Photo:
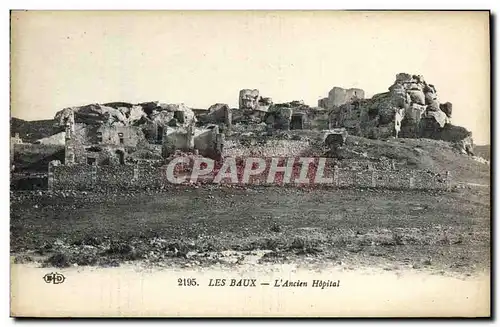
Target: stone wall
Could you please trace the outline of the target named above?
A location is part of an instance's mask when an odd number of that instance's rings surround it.
[[[223,124],[230,128],[232,124],[232,109],[226,104],[218,103],[211,106],[206,110],[202,112],[199,112],[197,116],[199,125],[202,124],[217,124],[221,125]]]
[[[141,129],[137,127],[126,126],[109,126],[105,125],[99,126],[79,124],[75,124],[74,130],[66,133],[65,152],[65,164],[85,164],[91,158],[101,165],[114,164],[122,164],[127,154],[133,152],[140,143],[143,147],[148,144]]]
[[[168,127],[165,135],[163,157],[167,157],[177,150],[190,151],[197,150],[202,155],[207,157],[214,158],[220,155],[217,144],[217,138],[220,133],[218,126],[211,126],[207,128],[190,127],[186,128],[177,128]]]
[[[141,166],[137,165],[115,166],[74,165],[70,166],[50,164],[48,174],[48,187],[52,190],[116,190],[139,189],[156,189],[169,187],[170,183],[166,176],[166,166]],[[427,190],[431,189],[444,190],[450,190],[451,178],[448,173],[438,174],[426,171],[412,170],[395,170],[389,171],[375,170],[357,170],[336,168],[331,172],[325,172],[325,176],[332,176],[332,184],[321,184],[326,186],[343,188],[347,187],[362,188],[412,189]],[[266,169],[261,176],[258,175],[249,179],[249,184],[265,184],[268,170]]]
[[[49,165],[48,183],[49,189],[56,190],[84,190],[88,191],[95,190],[115,190],[138,189],[147,189],[145,188],[158,189],[168,184],[165,171],[165,167],[139,166],[130,165],[118,166],[96,166],[80,164],[70,166],[62,165],[55,166]]]
[[[73,135],[71,136],[74,141],[80,144],[85,145],[99,144],[108,145],[120,145],[134,147],[141,143],[145,143],[146,141],[141,128],[132,126],[110,126],[104,125],[98,126],[79,124],[75,124],[75,129]]]
[[[258,157],[262,158],[271,157],[297,157],[310,155],[312,151],[311,145],[308,141],[296,140],[288,140],[264,139],[260,140],[254,139],[248,140],[226,140],[224,144],[222,155],[224,157]]]
[[[272,104],[272,99],[268,97],[261,97],[259,90],[255,89],[242,89],[239,93],[239,109],[242,110],[251,112],[254,111],[262,111],[266,112]]]

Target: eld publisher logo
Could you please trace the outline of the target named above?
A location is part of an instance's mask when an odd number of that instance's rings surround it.
[[[43,278],[46,283],[58,284],[62,284],[65,280],[65,276],[59,273],[47,273]]]

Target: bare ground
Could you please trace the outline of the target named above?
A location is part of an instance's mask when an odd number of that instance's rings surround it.
[[[73,192],[11,192],[11,254],[17,263],[31,262],[44,266],[115,266],[125,263],[183,267],[236,266],[253,259],[259,264],[291,263],[310,266],[334,265],[355,267],[375,267],[389,270],[408,269],[427,270],[435,272],[452,272],[467,275],[488,271],[490,267],[490,194],[487,188],[461,188],[448,193],[415,191],[334,189],[304,189],[272,187],[239,188],[204,186],[199,188],[182,187],[162,192],[97,193]]]

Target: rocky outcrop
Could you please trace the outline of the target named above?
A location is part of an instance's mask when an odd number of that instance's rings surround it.
[[[445,102],[447,103],[440,104],[440,110],[444,112],[447,116],[449,118],[451,118],[452,114],[452,104],[449,102]]]
[[[94,125],[118,125],[125,126],[127,123],[127,118],[123,111],[119,108],[115,108],[99,104],[90,104],[85,106],[62,109],[64,110],[57,112],[54,120],[61,126],[63,126],[72,113],[74,115],[75,123],[84,123]]]
[[[157,102],[147,102],[139,104],[130,104],[117,102],[106,104],[93,104],[77,107],[66,108],[56,113],[55,117],[56,125],[61,127],[65,125],[69,118],[74,119],[74,123],[81,123],[89,125],[128,126],[138,126],[148,123],[155,123],[166,126],[187,126],[197,121],[194,113],[190,108],[183,104],[165,104]]]
[[[474,145],[472,135],[472,133],[465,128],[460,126],[456,126],[451,124],[446,124],[441,128],[436,120],[432,119],[422,119],[420,129],[420,133],[421,137],[433,139],[446,141],[452,143],[457,150],[463,154],[474,155]]]
[[[424,137],[422,130],[430,128],[439,129],[451,123],[452,105],[448,102],[440,105],[435,86],[427,83],[422,76],[402,73],[396,75],[396,81],[388,88],[389,92],[377,94],[370,99],[355,98],[343,104],[333,106],[330,115],[330,127],[344,127],[352,134],[372,138],[403,137]],[[329,95],[342,94],[334,88]],[[421,123],[422,119],[426,121]]]

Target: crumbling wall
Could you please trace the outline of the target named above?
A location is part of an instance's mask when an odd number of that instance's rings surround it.
[[[188,151],[192,151],[197,150],[202,155],[212,158],[217,158],[220,154],[219,148],[217,142],[217,138],[220,133],[218,126],[214,125],[206,127],[197,127],[191,126],[187,128],[172,128],[170,127],[166,129],[166,133],[164,138],[163,151],[162,155],[165,158],[172,154],[177,150]]]
[[[239,109],[242,110],[251,112],[254,111],[262,111],[266,112],[272,104],[272,99],[268,97],[261,97],[259,90],[255,89],[241,89],[239,95]]]
[[[108,144],[125,146],[130,147],[136,147],[140,143],[145,143],[144,135],[139,127],[127,126],[101,126],[91,133],[87,133],[87,143],[98,144]],[[102,136],[102,141],[97,140],[99,134]]]
[[[198,115],[198,121],[203,124],[223,124],[230,128],[232,124],[232,109],[226,104],[218,103],[209,107],[207,111],[202,114]]]
[[[308,111],[308,117],[309,129],[322,130],[328,129],[329,127],[329,113],[327,110],[323,110],[320,108],[310,108],[312,109]]]
[[[84,164],[93,159],[97,165],[118,165],[123,164],[128,154],[137,150],[138,145],[146,146],[147,143],[140,128],[131,126],[117,126],[97,125],[75,124],[73,129],[66,132],[65,151],[65,164]]]
[[[93,175],[97,168],[88,165],[80,164],[76,164],[71,166],[63,165],[55,166],[51,168],[52,172],[52,180],[49,179],[48,183],[52,186],[51,190],[91,190],[95,188],[95,183],[93,182],[97,179]]]
[[[313,129],[320,130],[327,129],[329,125],[328,120],[328,112],[324,109],[312,107],[305,105],[303,101],[296,101],[298,100],[285,103],[275,104],[270,107],[264,118],[265,123],[272,129],[286,130],[295,129]],[[298,118],[300,122],[298,125]]]
[[[350,102],[356,99],[364,99],[365,95],[364,90],[358,88],[354,88],[346,89],[339,87],[334,87],[328,92],[328,97],[320,99],[318,102],[318,107],[328,109],[332,109],[336,107]]]
[[[194,141],[194,148],[198,151],[200,155],[214,159],[219,158],[220,154],[219,144],[218,146],[219,139],[222,135],[219,130],[218,126],[211,126],[211,128],[199,129],[196,130]]]
[[[154,189],[167,188],[172,184],[167,180],[166,166],[142,166],[130,165],[118,167],[114,166],[93,166],[80,164],[69,166],[51,164],[49,168],[49,177],[48,184],[51,190],[111,190],[142,189]],[[332,177],[331,184],[321,184],[332,187],[377,188],[400,189],[418,189],[425,190],[429,189],[450,190],[451,178],[447,173],[439,174],[426,171],[408,170],[394,170],[390,171],[370,170],[357,171],[359,170],[333,168],[333,171],[325,172],[324,176]],[[267,168],[261,176],[250,177],[249,183],[257,185],[265,184],[268,171]]]
[[[308,141],[296,140],[283,140],[269,139],[265,140],[252,139],[243,141],[233,140],[226,140],[222,155],[224,157],[259,157],[263,158],[268,157],[296,157],[309,155],[313,150],[310,143]]]

